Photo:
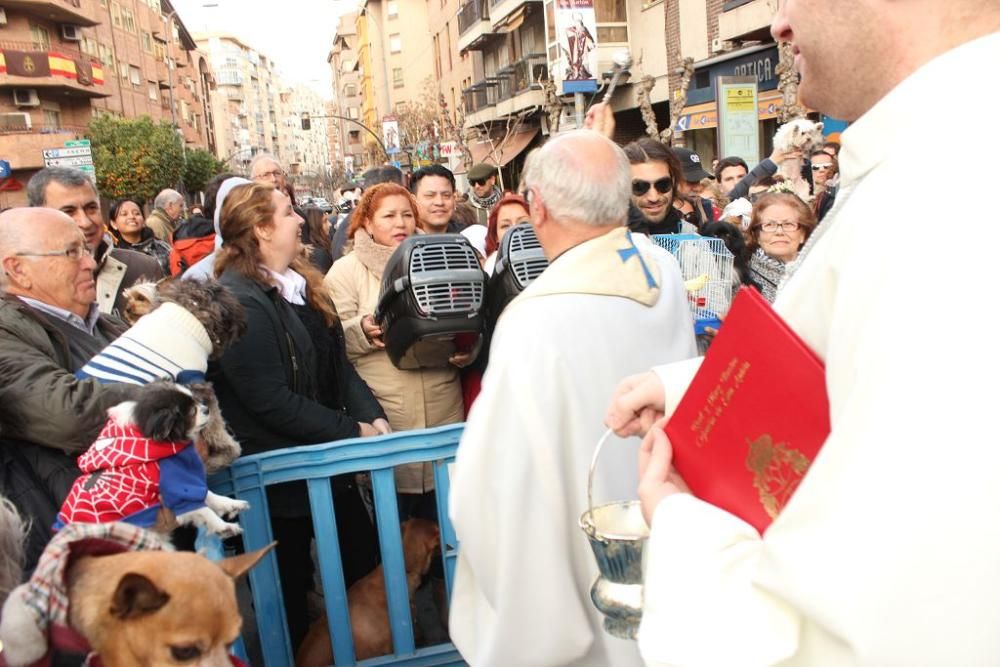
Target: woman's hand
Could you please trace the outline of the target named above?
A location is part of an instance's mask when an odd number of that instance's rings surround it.
[[[651,371],[630,376],[620,382],[613,395],[606,414],[605,424],[621,437],[646,434],[655,421],[663,416],[665,399],[663,386],[658,376]]]
[[[780,166],[785,160],[802,158],[803,154],[801,150],[797,149],[793,149],[788,151],[783,151],[776,148],[769,157],[771,161]]]
[[[475,360],[476,354],[472,351],[454,352],[449,358],[449,363],[459,368],[463,368],[471,364]]]
[[[362,330],[366,338],[375,349],[384,349],[385,345],[382,339],[383,332],[380,326],[375,323],[373,315],[367,315],[362,318],[361,323]]]
[[[382,418],[377,419],[373,420],[372,425],[375,430],[382,435],[386,435],[392,433],[392,429],[386,419]]]
[[[691,493],[687,485],[672,466],[672,447],[663,429],[667,419],[659,420],[650,428],[641,445],[639,453],[639,482],[638,493],[647,525],[651,526],[654,512],[659,503],[667,496],[678,493]]]
[[[359,422],[360,432],[360,437],[372,437],[380,435],[376,428],[371,424],[363,422]]]

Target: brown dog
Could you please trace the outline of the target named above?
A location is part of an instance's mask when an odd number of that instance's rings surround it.
[[[227,647],[239,637],[242,624],[236,600],[234,579],[246,573],[272,548],[273,544],[260,550],[214,563],[200,555],[186,552],[151,551],[129,552],[97,557],[80,557],[72,566],[69,573],[70,625],[87,639],[105,667],[148,666],[182,664],[201,667],[230,667]]]
[[[393,650],[383,569],[380,564],[374,570],[350,587],[348,594],[348,602],[355,653],[358,660],[389,654]],[[440,545],[440,532],[436,523],[422,519],[409,519],[401,524],[402,540],[412,618],[413,614],[413,596]],[[333,654],[327,619],[324,614],[310,629],[302,643],[296,656],[296,667],[325,667],[333,663]]]

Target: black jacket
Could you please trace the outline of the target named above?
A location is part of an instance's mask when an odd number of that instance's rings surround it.
[[[225,271],[219,281],[234,293],[246,310],[247,333],[229,348],[211,372],[223,415],[243,447],[244,455],[286,447],[321,443],[359,436],[359,423],[386,417],[385,413],[367,386],[347,359],[340,323],[330,330],[333,346],[331,368],[317,368],[315,346],[298,315],[274,287],[267,288],[232,271]],[[320,373],[332,375],[335,379],[332,404],[322,404],[318,399]]]

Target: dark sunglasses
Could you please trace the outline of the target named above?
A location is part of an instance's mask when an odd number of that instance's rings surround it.
[[[487,180],[488,179],[470,179],[470,184],[474,186],[481,186],[485,184]]]
[[[666,194],[672,191],[673,183],[672,178],[665,177],[652,182],[636,179],[632,180],[631,188],[634,196],[644,196],[652,186],[659,194]]]

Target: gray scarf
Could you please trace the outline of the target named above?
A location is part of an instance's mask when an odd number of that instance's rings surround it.
[[[492,191],[486,198],[479,198],[472,189],[468,193],[470,203],[477,208],[481,209],[490,210],[500,199],[503,193],[495,185]]]
[[[760,286],[762,294],[769,303],[773,303],[777,293],[777,288],[786,272],[786,264],[765,254],[759,247],[750,258],[750,270],[752,279]]]

